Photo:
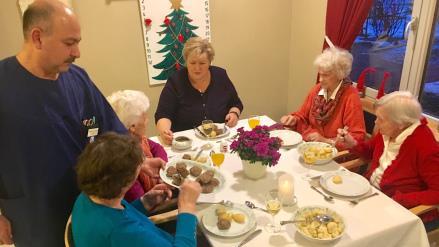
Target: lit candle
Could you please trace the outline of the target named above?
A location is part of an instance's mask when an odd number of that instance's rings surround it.
[[[284,205],[289,205],[293,204],[294,199],[294,179],[291,175],[287,174],[282,174],[278,179],[278,189],[279,195]]]

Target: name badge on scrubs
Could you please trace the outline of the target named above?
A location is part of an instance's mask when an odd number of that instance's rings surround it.
[[[87,138],[89,138],[89,141],[90,143],[94,141],[95,136],[97,136],[99,132],[98,124],[97,124],[95,116],[91,117],[93,118],[83,120],[82,122],[87,133]]]
[[[99,128],[91,128],[93,129],[88,129],[87,137],[94,137],[98,135],[98,132]]]

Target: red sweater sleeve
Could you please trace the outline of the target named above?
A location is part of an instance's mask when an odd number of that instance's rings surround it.
[[[397,191],[393,197],[393,199],[401,204],[407,208],[410,208],[421,204],[428,205],[435,205],[439,204],[439,151],[428,155],[423,159],[423,154],[419,155],[417,167],[421,179],[425,184],[426,189],[421,191],[412,192],[404,193]]]
[[[378,142],[382,140],[382,138],[381,134],[377,134],[371,139],[367,141],[362,140],[358,141],[357,145],[350,149],[351,152],[358,155],[362,158],[368,161],[372,160],[375,146]]]

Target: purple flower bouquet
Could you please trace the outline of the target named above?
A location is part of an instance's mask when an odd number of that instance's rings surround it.
[[[263,165],[271,167],[277,164],[281,155],[278,151],[281,146],[281,140],[276,137],[270,137],[269,130],[270,130],[268,126],[256,126],[255,128],[249,131],[245,131],[242,127],[237,130],[238,134],[238,139],[234,140],[230,146],[232,153],[236,152],[240,156],[241,160],[247,160],[251,163],[255,163],[256,161],[260,161]]]

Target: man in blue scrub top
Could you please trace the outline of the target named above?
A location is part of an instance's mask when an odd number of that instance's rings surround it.
[[[85,71],[72,63],[81,56],[78,45],[81,40],[80,26],[77,18],[70,8],[58,1],[36,0],[25,12],[23,18],[24,45],[18,55],[0,60],[0,240],[2,244],[10,244],[14,242],[16,246],[64,246],[63,236],[66,222],[78,193],[74,168],[78,156],[88,143],[97,135],[110,130],[125,134],[125,129],[99,90],[93,83]]]

